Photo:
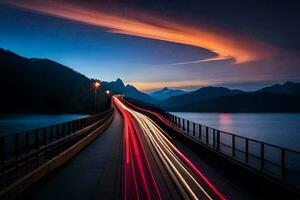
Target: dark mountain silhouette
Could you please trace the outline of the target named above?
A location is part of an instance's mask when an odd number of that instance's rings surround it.
[[[217,87],[206,87],[187,94],[175,96],[160,102],[160,105],[165,109],[172,111],[197,112],[300,112],[300,83],[287,82],[283,84],[278,84],[260,89],[254,92],[247,92],[239,90],[231,90],[227,88]]]
[[[278,84],[263,88],[257,91],[264,92],[273,93],[282,94],[286,94],[300,96],[300,83],[288,82],[287,82],[283,84]]]
[[[72,69],[48,59],[28,59],[20,56],[12,52],[4,50],[0,48],[0,65],[1,69],[0,78],[0,90],[1,94],[0,103],[0,113],[89,113],[94,112],[94,80],[88,78]],[[166,110],[175,111],[208,112],[299,112],[300,92],[300,83],[287,82],[283,84],[278,84],[260,89],[254,92],[246,92],[239,90],[233,90],[222,87],[205,87],[189,93],[173,96],[157,102],[157,100],[129,85],[125,86],[120,78],[115,81],[109,82],[102,82],[101,88],[97,93],[97,111],[104,110],[107,105],[108,97],[105,93],[105,90],[110,90],[114,94],[123,94],[130,98],[153,105],[158,104]],[[171,89],[165,88],[157,93],[170,93],[174,94],[174,90],[170,92]]]
[[[4,50],[0,48],[0,64],[1,68],[0,81],[1,96],[0,103],[0,113],[86,113],[95,112],[94,99],[94,80],[90,79],[68,67],[47,59],[39,59],[35,58],[29,59],[20,56],[12,52]],[[134,87],[130,85],[125,86],[120,78],[115,81],[109,82],[102,81],[100,89],[97,92],[97,104],[98,111],[104,110],[107,105],[108,96],[104,92],[109,89],[114,94],[124,94],[131,98],[150,103],[154,103],[157,101],[146,94],[141,92]]]
[[[126,89],[124,93],[127,96],[131,98],[146,102],[148,103],[157,104],[158,102],[154,99],[148,95],[136,89],[134,86],[130,85],[126,85]]]
[[[105,82],[107,81],[102,81],[101,83],[102,87],[106,90],[110,90],[113,94],[123,94],[124,90],[125,90],[125,86],[122,80],[120,79],[115,80],[117,81]]]
[[[227,88],[221,87],[204,87],[192,92],[186,94],[174,96],[166,99],[160,102],[160,105],[164,108],[168,110],[173,110],[184,105],[186,105],[198,102],[202,100],[220,97],[233,95],[240,94],[244,93],[244,91],[238,90],[232,90]]]
[[[151,93],[149,93],[149,96],[153,97],[153,98],[158,100],[162,100],[166,99],[170,97],[184,94],[188,93],[188,92],[181,90],[169,89],[171,88],[166,87],[162,89]]]
[[[94,111],[94,95],[93,80],[90,79],[72,69],[50,60],[46,59],[28,59],[17,55],[11,52],[0,49],[0,65],[1,69],[0,78],[0,89],[1,93],[0,104],[0,112],[3,113],[83,113],[89,113]],[[107,97],[104,93],[104,90],[98,90],[98,111],[104,110],[106,105]]]
[[[126,96],[137,100],[140,101],[153,104],[157,104],[157,101],[153,98],[146,94],[140,91],[133,86],[131,85],[127,85],[125,86],[121,79],[117,79],[116,81],[108,82],[102,82],[102,85],[105,90],[112,90],[110,91],[114,94],[123,94]]]
[[[236,95],[226,96],[202,100],[191,104],[187,104],[180,106],[171,108],[171,111],[196,112],[300,112],[300,96],[294,96],[283,94],[270,93],[256,92],[249,92]]]

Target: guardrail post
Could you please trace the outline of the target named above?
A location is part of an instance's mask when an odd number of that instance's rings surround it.
[[[187,132],[189,135],[190,128],[189,124],[189,120],[187,120]]]
[[[264,170],[264,143],[261,143],[261,170]]]
[[[185,120],[183,119],[182,118],[183,122],[183,130],[185,130]]]
[[[235,135],[232,135],[232,155],[234,158],[235,154]]]
[[[5,137],[1,136],[3,137],[0,137],[0,163],[3,163],[5,159]]]
[[[38,129],[35,129],[34,133],[35,137],[35,148],[38,149],[39,147],[39,143],[38,139],[39,141],[38,133]]]
[[[246,138],[245,143],[245,162],[248,163],[249,155],[248,151],[250,150],[248,150],[249,142],[248,138]]]
[[[193,121],[193,136],[195,136],[195,123]]]
[[[217,132],[217,145],[216,149],[219,150],[220,150],[220,130],[216,130]]]
[[[213,129],[213,147],[215,147],[215,142],[216,144],[215,139],[216,139],[215,132],[217,130]]]
[[[207,126],[206,129],[206,144],[209,145],[209,130]]]
[[[281,150],[281,176],[282,180],[285,180],[286,178],[285,162],[285,150],[283,147]]]
[[[179,126],[180,130],[182,128],[182,124],[181,121],[182,121],[180,117],[178,119]]]
[[[14,154],[17,158],[19,154],[19,134],[15,134],[14,137]]]
[[[200,123],[199,125],[199,136],[198,136],[201,141],[202,133],[202,127]]]

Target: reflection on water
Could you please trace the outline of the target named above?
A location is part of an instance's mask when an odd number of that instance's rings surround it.
[[[182,113],[176,112],[172,113],[180,117],[205,125],[225,131],[250,138],[281,146],[282,146],[300,151],[300,113],[234,113]]]
[[[42,127],[73,120],[82,118],[88,116],[86,115],[69,114],[59,115],[48,115],[26,114],[21,114],[19,115],[0,115],[0,135],[5,135],[13,133],[27,130]]]
[[[228,125],[232,124],[232,115],[231,115],[227,113],[222,113],[220,114],[219,123],[222,125]]]

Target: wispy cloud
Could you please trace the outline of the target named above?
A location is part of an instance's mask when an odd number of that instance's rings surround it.
[[[158,65],[159,66],[171,66],[186,65],[191,64],[204,63],[209,62],[220,61],[229,60],[233,58],[231,57],[224,57],[219,56],[211,58],[210,58],[198,60],[191,61],[181,62],[173,63]]]
[[[179,65],[206,62],[227,59],[232,59],[237,63],[243,63],[262,59],[274,56],[278,51],[274,48],[262,42],[239,35],[238,37],[233,33],[231,33],[221,30],[196,27],[177,22],[175,19],[169,20],[162,19],[161,17],[152,15],[142,14],[138,11],[134,11],[129,15],[124,14],[121,16],[115,13],[97,7],[97,10],[75,4],[70,2],[50,0],[39,1],[35,0],[11,0],[8,3],[25,9],[58,17],[75,21],[86,24],[107,28],[109,32],[159,40],[204,48],[216,53],[219,57],[202,60],[178,63],[171,64],[173,65]]]

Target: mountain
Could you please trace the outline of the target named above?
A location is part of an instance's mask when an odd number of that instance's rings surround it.
[[[295,96],[284,94],[273,93],[253,92],[244,93],[235,95],[219,97],[208,99],[201,100],[190,104],[186,104],[181,106],[175,107],[170,111],[195,112],[300,112],[300,96]]]
[[[125,86],[122,80],[118,78],[116,81],[106,82],[107,81],[102,81],[101,84],[104,89],[105,90],[109,90],[114,94],[123,94],[125,90]]]
[[[204,87],[195,91],[188,93],[171,97],[164,100],[160,102],[160,105],[165,109],[170,110],[174,110],[174,109],[182,106],[198,102],[202,100],[220,97],[227,96],[235,95],[244,93],[244,91],[238,90],[232,90],[227,88],[221,87]]]
[[[121,79],[117,79],[116,81],[108,82],[102,82],[102,87],[103,85],[104,90],[111,90],[112,94],[123,94],[126,96],[137,100],[140,101],[148,103],[154,104],[158,103],[156,102],[158,101],[148,95],[140,91],[133,86],[131,85],[126,85],[126,87]]]
[[[158,103],[155,99],[144,93],[136,89],[134,86],[130,85],[126,85],[126,89],[124,93],[127,96],[131,98],[136,99],[140,101],[143,101],[147,103],[156,104]]]
[[[172,89],[166,87],[162,89],[161,90],[150,93],[149,92],[149,96],[150,96],[155,99],[159,100],[163,100],[173,96],[181,95],[187,93],[187,92],[182,90],[178,90]]]
[[[12,52],[0,49],[0,90],[1,94],[0,103],[0,113],[89,113],[95,111],[94,102],[94,95],[93,80],[90,79],[72,69],[48,59],[29,59],[18,55]],[[107,104],[107,95],[105,95],[104,90],[100,89],[97,93],[97,107],[98,111],[104,110]]]
[[[239,90],[231,90],[227,88],[217,87],[205,87],[190,93],[171,97],[160,102],[160,105],[165,109],[170,111],[187,112],[300,112],[300,83],[287,82],[283,84],[278,84],[260,89],[253,92],[246,92]]]
[[[288,82],[287,82],[283,84],[278,84],[263,88],[257,91],[262,92],[274,93],[281,94],[286,94],[300,96],[300,83]]]

